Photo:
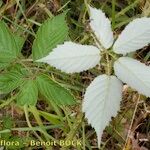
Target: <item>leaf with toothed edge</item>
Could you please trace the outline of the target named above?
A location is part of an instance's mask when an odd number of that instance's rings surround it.
[[[23,84],[24,80],[28,75],[28,72],[25,70],[23,71],[24,68],[20,67],[21,68],[18,68],[14,66],[9,72],[5,73],[1,73],[0,76],[0,91],[3,93],[8,93],[14,90]]]
[[[56,16],[53,18],[52,19],[50,18],[43,23],[38,30],[36,36],[36,38],[33,43],[32,50],[32,55],[34,60],[40,59],[41,58],[45,56],[50,52],[51,52],[53,48],[54,48],[59,44],[63,43],[67,37],[68,35],[68,29],[67,24],[65,20],[66,12],[65,12],[61,14]]]
[[[89,86],[86,91],[85,94],[82,109],[83,112],[85,112],[85,116],[88,120],[88,121],[95,130],[98,138],[98,146],[100,146],[101,140],[102,135],[103,131],[108,124],[112,117],[117,115],[117,112],[120,108],[120,102],[122,99],[122,86],[123,86],[120,80],[118,80],[115,76],[101,75],[94,79],[94,80]]]
[[[103,47],[107,49],[111,47],[113,43],[114,39],[113,37],[113,33],[111,27],[111,23],[110,21],[105,15],[102,11],[102,10],[90,7],[89,6],[90,10],[90,25],[96,36],[98,40],[99,40]]]
[[[20,89],[20,91],[17,97],[17,104],[21,106],[27,105],[34,106],[35,106],[38,98],[38,90],[37,86],[35,82],[35,80],[26,80]]]
[[[19,53],[18,52],[18,48],[16,44],[15,40],[12,33],[9,30],[7,25],[2,21],[0,21],[0,69],[2,69],[8,66],[9,66],[10,63],[14,61],[17,57]]]
[[[56,103],[56,104],[60,106],[61,105],[72,105],[76,104],[75,98],[72,95],[69,90],[68,90],[56,82],[51,79],[46,75],[42,74],[41,74],[37,76],[36,80],[39,91],[47,100],[51,102],[52,101]]]
[[[127,57],[121,57],[115,62],[114,67],[115,73],[119,79],[126,83],[130,86],[135,89],[140,93],[146,95],[148,97],[150,97],[150,66],[146,66],[146,65],[134,59]]]
[[[53,51],[49,53],[49,55],[41,59],[37,60],[37,62],[42,62],[47,63],[52,66],[56,67],[58,69],[67,73],[81,72],[82,71],[87,70],[96,66],[99,62],[101,57],[100,56],[100,52],[98,48],[94,46],[84,45],[78,44],[71,42],[65,42],[64,44],[60,45],[57,46]]]
[[[121,54],[125,54],[131,52],[133,52],[146,46],[150,43],[150,18],[142,17],[144,18],[138,18],[129,23],[119,36],[114,45],[113,49],[115,53]]]

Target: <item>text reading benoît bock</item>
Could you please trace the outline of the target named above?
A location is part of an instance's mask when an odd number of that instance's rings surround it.
[[[76,147],[77,146],[81,146],[82,144],[80,140],[72,141],[74,140],[60,140],[56,142],[57,141],[42,141],[32,140],[26,143],[20,143],[20,141],[14,141],[0,140],[0,146],[17,146],[15,147],[22,145],[20,144],[24,144],[26,146],[34,147],[34,146],[38,147],[38,146],[42,147],[40,146],[47,146],[45,147],[51,146],[55,146],[60,145],[62,147],[72,146]]]

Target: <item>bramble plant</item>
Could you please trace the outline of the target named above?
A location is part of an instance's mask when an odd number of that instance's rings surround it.
[[[84,45],[68,41],[68,28],[65,19],[66,12],[47,20],[39,27],[32,46],[32,55],[27,59],[23,56],[21,51],[25,42],[25,39],[14,33],[10,32],[6,24],[0,20],[0,96],[4,94],[6,98],[10,98],[9,101],[2,105],[2,107],[15,100],[18,106],[24,109],[26,119],[29,127],[31,127],[28,116],[27,110],[33,113],[34,116],[39,125],[43,126],[40,119],[39,114],[46,119],[57,124],[56,116],[43,111],[37,111],[36,106],[37,102],[42,96],[42,100],[46,100],[51,103],[52,106],[58,110],[58,114],[60,113],[57,106],[70,105],[78,104],[73,95],[64,85],[55,81],[50,74],[51,74],[50,69],[45,67],[41,62],[46,63],[66,73],[78,73],[92,68],[101,63],[102,59],[106,61],[105,74],[101,74],[97,77],[94,80],[87,88],[83,99],[82,112],[84,112],[89,124],[95,129],[98,139],[98,146],[100,146],[103,131],[113,116],[116,116],[119,109],[122,96],[123,83],[127,84],[140,93],[150,97],[150,67],[128,56],[128,54],[142,48],[150,43],[150,18],[145,17],[136,19],[129,23],[123,31],[115,41],[111,27],[111,22],[100,9],[93,8],[89,6],[90,22],[91,34],[94,40],[93,45]],[[9,120],[9,124],[13,124],[10,118],[6,116],[6,120]],[[45,133],[44,128],[43,130],[38,128],[38,131],[43,131]],[[13,125],[6,128],[11,129]],[[11,135],[7,135],[9,140]],[[14,129],[15,132],[18,128]],[[13,131],[13,130],[6,130],[9,131]],[[2,122],[7,123],[7,121]]]
[[[116,116],[118,111],[120,107],[120,102],[122,99],[122,93],[123,83],[127,84],[140,93],[150,97],[150,67],[132,58],[125,56],[129,53],[137,50],[142,48],[150,43],[150,18],[144,17],[136,19],[129,23],[114,43],[113,33],[111,29],[111,23],[102,11],[95,8],[89,7],[90,11],[90,26],[93,32],[92,34],[95,41],[96,46],[88,45],[83,45],[75,43],[70,41],[58,46],[51,52],[46,56],[40,59],[36,60],[36,62],[42,62],[47,63],[67,73],[71,73],[80,72],[91,68],[97,65],[100,61],[102,57],[105,57],[107,61],[107,67],[106,74],[100,75],[90,84],[85,93],[83,102],[82,111],[85,112],[85,116],[88,120],[88,121],[96,131],[98,139],[98,146],[100,146],[101,138],[103,131],[110,121],[112,116]],[[114,67],[114,74],[113,71],[113,65]]]

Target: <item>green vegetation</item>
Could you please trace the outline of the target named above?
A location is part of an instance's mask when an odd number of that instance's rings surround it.
[[[112,27],[116,37],[130,21],[138,17],[146,16],[150,16],[150,0],[104,0],[100,1],[96,0],[35,0],[12,0],[6,1],[0,0],[0,90],[0,147],[4,147],[9,150],[16,149],[30,150],[34,149],[59,150],[69,150],[73,149],[82,150],[94,150],[98,149],[97,144],[97,138],[95,132],[87,122],[81,110],[83,95],[87,86],[97,76],[105,72],[107,66],[105,58],[102,61],[102,67],[98,66],[88,71],[74,74],[66,74],[48,65],[34,61],[45,56],[54,48],[65,41],[68,40],[83,44],[92,44],[93,42],[89,25],[88,4],[94,7],[102,9],[112,21]],[[120,113],[114,118],[104,132],[101,147],[102,150],[123,150],[141,149],[150,149],[150,106],[149,98],[139,94],[124,84],[123,97]],[[150,61],[150,45],[141,50],[130,54],[133,57],[148,65]]]

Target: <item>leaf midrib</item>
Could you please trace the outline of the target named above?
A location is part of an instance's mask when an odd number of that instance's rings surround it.
[[[51,60],[59,60],[62,59],[60,60],[65,59],[74,59],[82,57],[88,57],[93,56],[91,57],[95,56],[99,56],[99,54],[95,54],[91,55],[81,55],[76,57],[74,56],[70,57],[66,57],[60,58],[59,57],[50,59]],[[47,62],[49,59],[46,59]],[[46,57],[47,57],[47,56],[46,55]]]

